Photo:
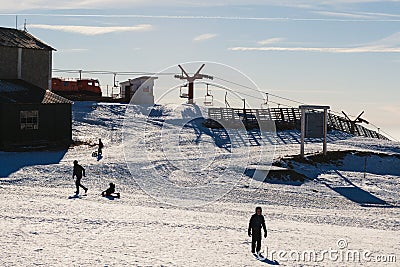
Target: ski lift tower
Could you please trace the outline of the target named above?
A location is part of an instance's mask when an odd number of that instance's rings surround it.
[[[189,76],[187,72],[185,71],[181,65],[179,65],[177,66],[181,69],[182,73],[181,75],[176,75],[174,76],[175,78],[188,81],[188,94],[187,96],[189,105],[194,103],[194,81],[198,79],[202,79],[204,78],[208,79],[213,80],[213,77],[208,75],[202,74],[200,74],[200,72],[203,68],[205,65],[206,64],[202,64],[202,65],[198,70],[193,76]]]

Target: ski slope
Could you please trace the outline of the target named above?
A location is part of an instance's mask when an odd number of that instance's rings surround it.
[[[295,131],[281,132],[274,134],[249,135],[240,129],[226,133],[209,133],[194,120],[207,110],[190,106],[158,106],[149,118],[150,108],[105,103],[77,102],[73,108],[73,135],[76,145],[65,151],[13,152],[0,152],[0,198],[1,266],[263,266],[275,263],[285,266],[336,266],[340,265],[361,266],[396,266],[400,260],[400,216],[399,209],[400,143],[352,137],[338,132],[329,133],[329,151],[358,151],[369,153],[365,179],[362,155],[348,153],[338,162],[311,164],[294,161],[292,156],[299,153],[299,133]],[[299,183],[283,180],[269,180],[262,182],[244,174],[247,165],[269,167],[274,162],[279,162],[308,177],[306,181]],[[263,240],[263,250],[269,261],[259,262],[250,252],[251,239],[247,235],[248,220],[258,205],[262,206],[267,223],[268,237]],[[88,195],[71,199],[75,190],[72,178],[72,163],[76,158],[85,169],[88,176],[81,181],[89,188]],[[324,258],[320,261],[324,250],[330,251],[370,253],[368,259],[356,260]],[[114,182],[122,198],[112,200],[99,196],[107,187],[109,182]],[[99,137],[105,145],[102,158],[90,157]],[[301,260],[294,257],[306,251],[315,251],[320,258]],[[312,153],[323,150],[321,143],[308,143],[305,152]],[[281,257],[276,256],[278,251],[282,251]],[[397,262],[379,263],[384,260]]]

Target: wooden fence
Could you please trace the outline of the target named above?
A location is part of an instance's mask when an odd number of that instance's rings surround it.
[[[220,108],[209,108],[208,113],[209,119],[220,122],[224,125],[238,125],[244,123],[251,125],[256,125],[260,123],[274,121],[277,130],[281,130],[300,129],[301,113],[300,109],[296,108],[280,108],[258,109],[250,109]],[[352,123],[345,118],[328,112],[328,130],[337,130],[358,136],[380,139],[389,140],[389,139],[381,134],[367,128],[361,125]],[[213,125],[217,126],[218,124]]]

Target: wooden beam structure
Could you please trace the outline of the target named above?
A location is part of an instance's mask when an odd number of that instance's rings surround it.
[[[301,111],[301,144],[300,153],[301,157],[304,157],[306,130],[309,130],[306,128],[311,126],[307,125],[306,124],[306,113],[309,111],[323,110],[323,119],[322,123],[323,131],[322,138],[323,136],[323,155],[327,155],[327,131],[328,127],[327,110],[331,108],[328,106],[305,105],[304,105],[298,106]]]

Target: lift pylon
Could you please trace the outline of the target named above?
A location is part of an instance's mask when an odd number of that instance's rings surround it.
[[[198,79],[202,79],[204,78],[212,80],[214,78],[213,77],[208,75],[202,74],[200,74],[200,71],[204,68],[205,64],[202,64],[202,65],[193,76],[189,76],[189,74],[185,71],[181,65],[179,65],[177,66],[181,69],[182,73],[181,75],[176,75],[174,76],[175,78],[188,81],[188,102],[189,104],[193,104],[194,102],[194,81]]]

